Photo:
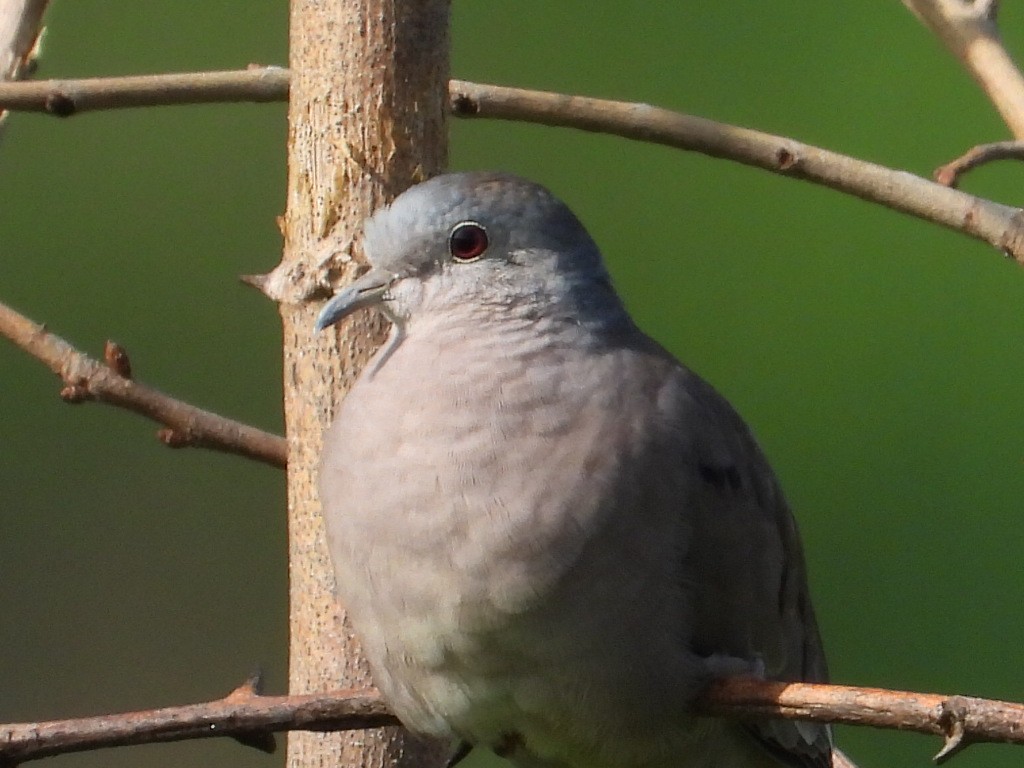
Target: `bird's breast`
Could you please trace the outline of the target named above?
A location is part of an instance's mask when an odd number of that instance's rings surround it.
[[[643,440],[644,417],[631,424],[618,417],[633,387],[608,385],[619,369],[614,354],[581,354],[578,340],[513,325],[503,331],[468,328],[455,335],[414,328],[373,375],[361,378],[345,399],[327,440],[322,477],[325,512],[340,594],[375,666],[375,680],[410,727],[436,732],[453,722],[478,731],[503,727],[510,709],[545,708],[565,675],[581,677],[576,660],[587,655],[586,643],[609,645],[594,651],[596,665],[614,642],[616,628],[606,625],[625,602],[659,601],[644,563],[674,563],[672,535],[666,520],[645,523],[665,530],[652,537],[643,523],[606,522],[637,503],[630,479],[631,446]],[[588,552],[608,552],[608,561],[577,567]],[[619,537],[614,547],[589,547],[595,536]],[[634,558],[625,569],[618,557]]]
[[[443,581],[458,580],[457,598],[464,622],[472,620],[473,605],[516,612],[568,558],[562,550],[573,547],[593,510],[586,508],[585,493],[551,493],[552,482],[584,486],[604,462],[600,443],[607,405],[587,388],[588,375],[554,339],[508,333],[474,336],[471,331],[460,339],[434,335],[424,338],[414,330],[372,375],[359,380],[342,404],[327,449],[329,481],[349,502],[328,514],[332,537],[370,572],[408,583],[407,599],[420,592],[436,597]],[[412,576],[420,566],[427,572]]]

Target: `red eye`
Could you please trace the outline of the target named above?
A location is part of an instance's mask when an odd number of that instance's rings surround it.
[[[481,225],[471,221],[460,223],[453,228],[449,238],[449,251],[456,262],[464,263],[474,261],[480,258],[488,247],[488,235]]]

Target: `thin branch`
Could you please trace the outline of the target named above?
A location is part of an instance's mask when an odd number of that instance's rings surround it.
[[[0,766],[7,768],[28,761],[56,755],[112,747],[220,737],[230,737],[262,751],[273,752],[276,746],[269,734],[280,731],[301,730],[323,731],[364,729],[399,724],[376,692],[348,691],[322,695],[264,696],[257,693],[258,680],[251,680],[223,699],[204,703],[109,715],[43,722],[19,723],[0,726]]]
[[[73,348],[68,342],[0,302],[0,334],[45,364],[64,381],[61,397],[67,402],[77,403],[93,400],[110,404],[129,410],[164,425],[158,433],[160,439],[171,447],[201,447],[241,455],[278,467],[286,466],[286,445],[283,438],[195,407],[133,380],[127,354],[120,346],[107,341],[104,364]]]
[[[1024,211],[947,188],[908,172],[899,171],[782,137],[646,105],[454,81],[451,82],[452,108],[455,115],[524,121],[612,134],[624,137],[703,153],[820,184],[967,234],[986,242],[1024,265]]]
[[[910,174],[770,134],[645,105],[466,82],[450,82],[451,109],[455,116],[522,121],[606,133],[719,157],[819,184],[947,227],[984,241],[1024,265],[1024,211],[957,191]],[[287,98],[288,70],[271,68],[229,72],[184,74],[86,80],[0,84],[0,107],[67,115],[89,110],[217,101],[225,98],[236,101],[266,101]]]
[[[944,737],[943,746],[933,759],[941,764],[971,744],[988,742],[1024,744],[1024,704],[973,697],[910,692],[851,686],[767,682],[761,680],[734,678],[714,684],[702,700],[700,710],[709,714],[733,717],[772,717],[911,731]]]
[[[215,103],[251,102],[258,103],[287,101],[290,73],[284,68],[254,66],[244,70],[200,72],[67,80],[36,81],[16,84],[0,84],[0,108],[22,111],[43,112],[60,117],[67,117],[85,112],[123,108]]]
[[[935,170],[934,177],[937,182],[955,188],[958,184],[961,176],[982,165],[995,161],[1007,159],[1024,160],[1024,141],[1017,141],[1013,140],[977,145],[961,156]]]
[[[996,22],[996,0],[903,0],[904,4],[934,33],[980,85],[997,109],[1015,138],[1024,139],[1024,77],[1003,45]]]
[[[372,690],[289,696],[263,696],[258,693],[258,679],[251,680],[226,697],[211,702],[110,715],[44,722],[0,725],[0,765],[6,766],[53,755],[108,747],[228,736],[268,752],[274,748],[269,733],[294,730],[351,730],[398,724],[377,692]],[[973,742],[999,742],[1024,744],[1024,705],[972,697],[948,696],[845,686],[771,682],[738,678],[716,682],[696,704],[697,713],[731,718],[772,717],[912,731],[942,736],[945,744],[935,760],[944,761]]]

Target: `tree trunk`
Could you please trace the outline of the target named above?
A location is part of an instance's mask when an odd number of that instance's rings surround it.
[[[335,405],[367,358],[385,336],[383,320],[362,312],[334,332],[315,339],[312,326],[329,278],[334,285],[351,280],[358,269],[358,237],[365,217],[409,185],[443,170],[446,159],[449,0],[292,0],[290,28],[290,66],[293,73],[289,109],[287,206],[283,224],[285,243],[282,263],[268,278],[265,290],[279,300],[284,332],[284,402],[289,453],[288,494],[290,585],[290,692],[301,693],[370,685],[369,673],[357,641],[333,595],[333,574],[325,544],[316,480],[323,430],[330,424]],[[397,728],[351,733],[294,733],[289,737],[288,764],[291,768],[321,766],[439,765],[446,757],[441,745],[426,743]]]

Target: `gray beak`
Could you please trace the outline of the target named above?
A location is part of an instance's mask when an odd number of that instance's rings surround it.
[[[383,301],[387,290],[397,277],[393,274],[380,268],[371,268],[370,270],[331,298],[324,306],[319,314],[314,328],[318,332],[338,322],[359,309],[375,305]]]

